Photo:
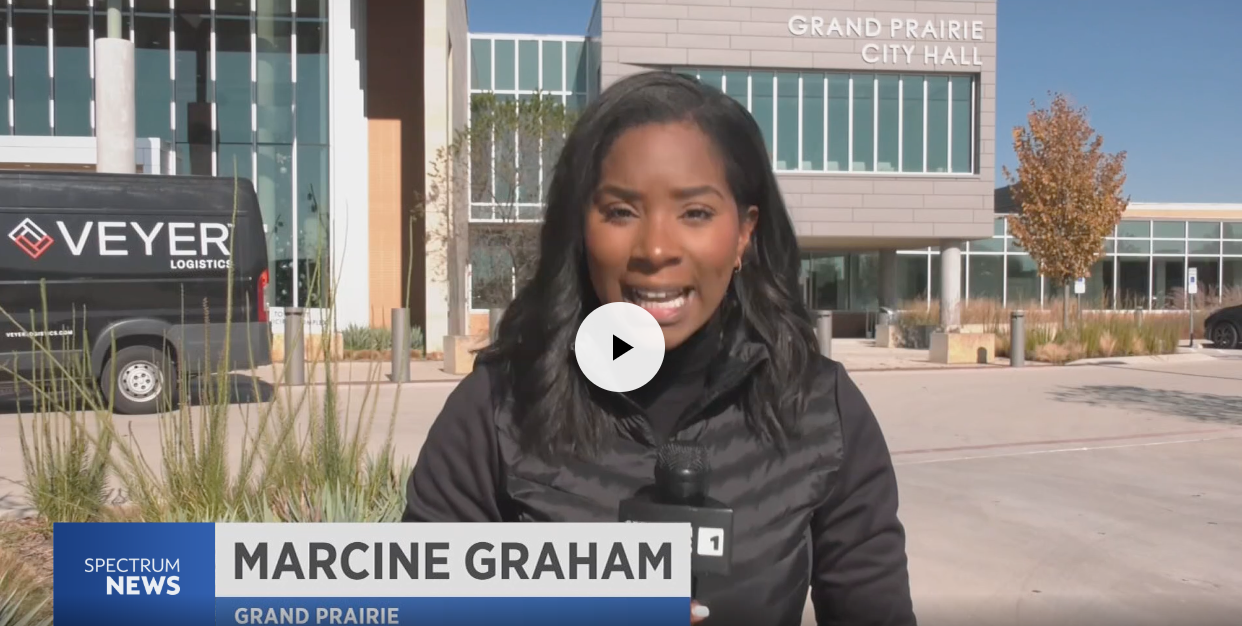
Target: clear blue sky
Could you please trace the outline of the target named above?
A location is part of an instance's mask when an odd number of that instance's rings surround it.
[[[1106,151],[1127,151],[1127,192],[1135,202],[1242,202],[1242,0],[998,0],[999,59],[997,108],[998,186],[1004,184],[1000,165],[1014,166],[1010,138],[1012,127],[1023,124],[1033,98],[1043,107],[1048,90],[1065,92],[1088,109],[1091,122],[1104,137]],[[594,0],[468,0],[470,31],[545,34],[585,34]]]

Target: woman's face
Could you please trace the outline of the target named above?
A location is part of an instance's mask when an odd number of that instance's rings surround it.
[[[691,123],[649,124],[628,130],[618,138],[603,161],[600,181],[586,223],[585,239],[591,282],[602,303],[631,302],[649,311],[662,327],[667,349],[676,348],[708,321],[723,299],[748,243],[759,211],[754,206],[741,213],[731,193],[723,163],[710,139]]]

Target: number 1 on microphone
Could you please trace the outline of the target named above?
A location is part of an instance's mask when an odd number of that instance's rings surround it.
[[[720,528],[711,528],[703,527],[698,529],[697,546],[696,551],[698,555],[717,557],[723,556],[724,552],[724,529]]]

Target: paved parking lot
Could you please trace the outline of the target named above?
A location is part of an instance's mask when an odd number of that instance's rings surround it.
[[[1219,358],[1195,363],[1132,365],[1125,364],[985,370],[860,372],[854,376],[880,418],[898,466],[916,604],[923,625],[1084,625],[1236,624],[1242,608],[1242,452],[1242,358],[1222,353]],[[377,429],[385,428],[387,415],[396,414],[399,450],[414,456],[452,383],[430,383],[370,390],[357,386],[344,388],[343,404],[356,416],[365,402],[378,406]],[[0,414],[0,513],[19,512],[21,464],[15,417]],[[157,449],[158,429],[150,418],[120,419],[146,450]],[[237,417],[258,411],[254,404],[234,407]]]

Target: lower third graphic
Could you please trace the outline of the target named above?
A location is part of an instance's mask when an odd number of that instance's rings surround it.
[[[9,237],[14,244],[33,259],[37,259],[54,243],[54,239],[30,219],[26,218],[9,233]]]

